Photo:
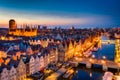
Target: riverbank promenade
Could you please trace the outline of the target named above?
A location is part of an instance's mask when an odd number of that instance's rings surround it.
[[[45,79],[46,80],[57,80],[59,76],[60,76],[66,72],[68,70],[64,68],[60,68],[59,70],[52,74],[50,76]]]
[[[105,66],[110,68],[119,69],[120,69],[120,63],[116,63],[116,62],[105,59],[101,59],[89,58],[76,58],[78,57],[74,58],[75,61],[73,62],[79,62],[77,63],[85,64],[91,66],[93,64],[95,64]]]

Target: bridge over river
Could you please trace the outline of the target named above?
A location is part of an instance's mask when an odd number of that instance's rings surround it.
[[[116,63],[116,62],[104,59],[100,59],[90,58],[81,58],[75,57],[72,62],[78,64],[85,64],[87,68],[91,68],[93,66],[91,65],[98,64],[96,65],[101,65],[103,70],[105,71],[109,69],[108,68],[116,69],[119,70],[120,68],[120,63]]]
[[[102,40],[102,43],[105,44],[115,44],[115,40]]]

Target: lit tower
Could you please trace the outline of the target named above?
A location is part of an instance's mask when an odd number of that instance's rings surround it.
[[[9,22],[9,29],[11,30],[15,30],[17,28],[16,23],[14,19],[11,19]]]

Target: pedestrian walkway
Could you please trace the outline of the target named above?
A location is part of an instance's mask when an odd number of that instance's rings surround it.
[[[60,68],[59,70],[52,74],[44,80],[57,80],[58,78],[59,77],[67,71],[68,70],[64,68]]]

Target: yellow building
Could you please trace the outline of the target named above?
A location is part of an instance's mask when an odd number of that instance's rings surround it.
[[[118,39],[116,39],[115,48],[116,53],[115,58],[115,62],[120,62],[120,40]]]
[[[73,45],[71,41],[70,41],[69,45],[66,51],[65,52],[65,61],[70,60],[68,59],[78,56],[76,57],[82,56],[82,51],[83,53],[82,48],[82,47],[81,43],[76,43],[76,42],[75,40]]]
[[[31,28],[26,25],[24,28],[20,29],[18,29],[16,24],[15,20],[11,19],[9,22],[9,33],[10,35],[21,36],[29,36],[27,37],[33,36],[37,36],[37,29],[35,28]]]
[[[9,34],[11,35],[20,36],[37,36],[37,29],[33,29],[31,28],[30,30],[22,29],[9,30]]]
[[[65,52],[65,61],[66,61],[71,58],[73,57],[74,51],[74,47],[71,41],[70,42],[68,48]]]

